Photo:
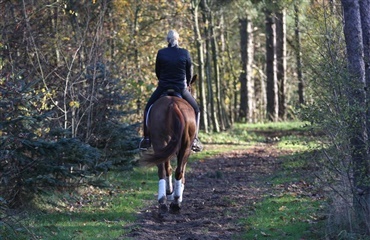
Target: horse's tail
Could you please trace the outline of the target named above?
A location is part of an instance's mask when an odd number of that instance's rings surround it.
[[[141,163],[146,166],[154,166],[165,162],[169,160],[176,155],[180,148],[185,125],[185,121],[181,111],[178,106],[178,105],[171,101],[167,110],[167,119],[171,120],[167,126],[172,126],[170,137],[170,141],[168,142],[166,146],[161,149],[157,149],[151,153],[146,153],[141,160]],[[166,124],[164,123],[157,123],[160,124]]]

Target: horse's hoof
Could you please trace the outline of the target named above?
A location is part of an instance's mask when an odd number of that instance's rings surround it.
[[[179,203],[175,203],[173,201],[170,205],[170,209],[172,213],[179,213],[181,209],[181,205]]]
[[[165,204],[159,204],[159,217],[163,217],[169,210],[167,205]]]

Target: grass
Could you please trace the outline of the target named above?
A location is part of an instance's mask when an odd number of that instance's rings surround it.
[[[312,226],[317,223],[320,218],[320,214],[321,208],[320,201],[315,201],[306,197],[300,197],[293,194],[283,194],[279,196],[266,197],[263,201],[256,204],[253,215],[241,220],[241,224],[244,226],[245,232],[237,238],[241,239],[256,239],[261,238],[294,240],[299,239],[317,239],[318,235],[316,231]]]
[[[268,141],[269,138],[273,140],[277,137],[276,144],[280,150],[292,152],[291,153],[280,157],[281,165],[281,169],[265,180],[271,185],[272,192],[267,196],[250,208],[246,205],[245,212],[245,218],[240,219],[239,225],[243,226],[244,232],[235,236],[235,239],[282,239],[286,240],[291,239],[316,239],[320,238],[323,223],[322,206],[324,200],[313,197],[316,190],[313,183],[314,179],[311,174],[313,166],[311,165],[312,153],[319,146],[317,137],[311,135],[311,132],[306,123],[298,122],[282,122],[278,123],[242,124],[235,125],[231,130],[217,134],[208,134],[202,133],[199,138],[208,143],[216,144],[218,148],[210,149],[206,151],[194,156],[198,159],[229,151],[248,148],[256,144]],[[227,149],[221,146],[227,142]]]
[[[315,179],[313,174],[315,167],[312,162],[313,153],[318,145],[316,138],[303,133],[308,130],[299,129],[299,123],[293,123],[290,129],[289,125],[282,124],[275,129],[271,125],[268,131],[273,132],[294,132],[298,134],[282,136],[276,145],[282,150],[292,152],[289,154],[280,156],[281,165],[280,169],[266,179],[266,183],[270,184],[271,192],[253,206],[252,209],[247,209],[245,213],[246,217],[240,220],[240,224],[245,228],[243,234],[237,236],[236,239],[282,239],[286,240],[305,239],[321,239],[324,220],[323,212],[325,200],[316,193],[320,190],[315,185]],[[267,130],[262,127],[257,127],[261,133]]]
[[[42,197],[35,203],[39,208],[39,210],[27,213],[28,217],[22,223],[23,227],[19,227],[12,233],[8,233],[8,238],[3,234],[4,239],[29,239],[29,232],[32,232],[33,239],[46,239],[50,240],[69,239],[115,239],[122,235],[125,231],[124,227],[136,220],[135,217],[137,211],[150,201],[155,199],[154,195],[157,184],[156,177],[156,170],[152,168],[148,169],[137,168],[132,171],[116,172],[109,173],[105,180],[107,184],[105,187],[91,187],[82,188],[77,192],[59,192],[52,195]]]
[[[192,155],[190,161],[195,161],[233,150],[244,149],[265,141],[272,134],[279,133],[278,147],[284,150],[291,150],[295,153],[281,157],[282,166],[280,171],[266,179],[274,190],[270,195],[265,197],[251,208],[245,207],[245,217],[239,221],[244,230],[236,239],[255,239],[259,238],[274,239],[299,239],[303,237],[311,236],[316,228],[318,216],[321,208],[320,201],[309,196],[311,189],[305,189],[303,182],[310,186],[309,179],[304,179],[301,174],[309,168],[307,153],[315,146],[315,139],[308,135],[303,122],[288,122],[290,123],[242,124],[236,124],[231,130],[215,134],[200,133],[200,138],[206,146],[205,151]],[[105,183],[105,187],[81,187],[78,192],[60,192],[40,198],[35,204],[39,210],[25,213],[20,221],[19,227],[10,229],[0,225],[0,239],[46,239],[50,240],[63,239],[116,239],[130,229],[129,225],[135,221],[136,212],[155,201],[155,196],[157,189],[157,172],[156,168],[145,169],[136,167],[133,171],[111,172],[103,179]],[[294,185],[304,189],[300,194]],[[287,135],[284,135],[289,132],[294,132],[299,134]],[[218,146],[213,148],[207,148],[210,144]]]

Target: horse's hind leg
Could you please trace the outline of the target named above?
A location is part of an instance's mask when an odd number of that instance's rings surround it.
[[[184,183],[184,177],[182,174],[182,176],[179,180],[176,176],[175,178],[174,191],[173,196],[173,200],[171,203],[170,207],[172,211],[172,212],[176,212],[180,211],[183,198],[183,193],[185,184]]]
[[[168,210],[167,204],[166,189],[166,177],[165,164],[162,163],[157,166],[158,168],[158,174],[160,181],[159,179],[158,188],[158,195],[159,209],[159,213],[160,215],[166,213]]]
[[[173,199],[173,191],[172,174],[172,168],[169,160],[165,163],[166,177],[166,190],[167,200],[172,201]]]
[[[187,161],[187,159],[190,153],[190,149],[188,153],[180,150],[179,154],[178,155],[178,164],[175,173],[175,177],[174,196],[174,200],[171,204],[171,209],[173,212],[177,212],[181,209],[181,205],[183,198],[183,194],[185,183],[185,172]]]

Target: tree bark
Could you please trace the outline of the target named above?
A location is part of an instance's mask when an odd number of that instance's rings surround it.
[[[370,126],[370,112],[369,108],[370,104],[369,92],[370,84],[370,17],[369,13],[370,5],[370,0],[363,0],[359,2],[360,6],[361,23],[362,31],[363,42],[364,52],[365,76],[366,90],[366,97],[367,107],[366,126],[368,126]],[[370,136],[370,128],[368,127],[367,128],[367,136]],[[370,153],[370,149],[368,145],[368,150]]]
[[[217,113],[214,102],[213,86],[212,81],[212,68],[211,45],[210,38],[211,40],[210,26],[210,22],[211,10],[208,6],[207,0],[202,0],[200,4],[202,11],[204,26],[204,33],[206,37],[205,42],[205,56],[206,54],[205,63],[206,75],[207,87],[208,97],[207,106],[209,103],[209,111],[210,115],[207,117],[209,117],[211,122],[212,122],[212,127],[213,131],[218,132],[219,132],[219,126],[217,117]]]
[[[344,32],[346,44],[349,78],[348,92],[349,102],[353,112],[351,125],[349,131],[353,133],[350,140],[352,146],[353,176],[353,200],[355,212],[358,220],[359,231],[364,231],[368,236],[370,233],[370,185],[369,168],[366,143],[367,143],[366,122],[365,93],[365,68],[363,56],[363,41],[361,24],[359,0],[342,0],[344,19]]]
[[[239,116],[238,121],[245,122],[247,118],[247,98],[248,100],[247,93],[247,20],[248,19],[244,18],[239,20],[240,36],[240,44],[241,62],[242,72],[241,70],[239,78],[240,86],[240,101]]]
[[[254,41],[253,28],[253,24],[252,20],[248,17],[247,18],[247,64],[246,68],[247,74],[247,107],[247,120],[250,124],[251,123],[255,121],[254,113],[256,104],[255,99],[255,87],[253,75],[254,53]]]
[[[215,88],[216,102],[215,113],[216,120],[215,124],[216,124],[214,128],[216,132],[220,132],[220,126],[221,124],[221,129],[225,130],[225,125],[223,121],[222,115],[221,100],[221,91],[220,74],[218,58],[218,48],[215,31],[214,30],[214,17],[212,12],[210,12],[209,17],[210,17],[209,22],[210,20],[210,35],[212,54],[212,58],[214,74]]]
[[[201,126],[207,134],[209,129],[208,124],[206,98],[205,88],[204,83],[204,78],[205,74],[204,69],[204,64],[203,45],[203,41],[201,35],[198,18],[199,17],[198,13],[200,0],[192,0],[192,8],[191,10],[193,15],[195,39],[196,39],[196,45],[198,56],[198,81],[199,93],[201,113],[200,122]]]
[[[298,3],[295,3],[294,7],[295,19],[295,46],[296,62],[297,66],[298,86],[298,90],[299,104],[304,104],[305,100],[304,95],[304,84],[302,70],[301,50],[300,26],[300,22],[299,18],[300,12],[299,8]]]
[[[221,49],[220,58],[220,66],[224,66],[221,69],[221,79],[225,79],[226,72],[230,72],[229,66],[226,62],[226,54],[221,54],[226,52],[230,50],[228,48],[227,50],[226,37],[227,39],[226,34],[227,29],[225,25],[224,11],[221,11],[220,24],[220,45]],[[231,126],[232,116],[232,107],[228,110],[225,102],[226,96],[230,96],[231,94],[231,100],[232,98],[232,94],[227,90],[232,89],[228,87],[230,81],[222,81],[220,82],[221,88],[221,96],[222,118],[226,129],[227,129]]]
[[[253,25],[251,19],[248,17],[239,20],[240,32],[241,63],[242,67],[242,70],[239,77],[240,86],[240,102],[239,117],[239,121],[252,122],[254,121],[254,117],[255,103],[255,93],[254,89],[253,72],[252,70],[254,54],[253,35]]]
[[[370,78],[370,17],[369,13],[370,5],[370,0],[359,0],[360,7],[360,11],[362,32],[364,52],[365,81],[366,91],[365,93],[366,97],[366,119],[367,139],[370,135],[370,113],[369,106],[370,100],[369,96]],[[364,200],[366,204],[366,210],[365,214],[367,223],[367,234],[370,235],[370,216],[369,218],[370,212],[370,184],[368,181],[366,187],[367,191],[365,197],[364,195]],[[366,180],[370,180],[370,161],[369,157],[370,147],[367,145],[367,156],[365,165],[366,169]],[[367,141],[368,143],[368,138]]]
[[[286,72],[286,21],[285,23],[286,16],[286,12],[284,8],[276,14],[276,43],[277,49],[276,47],[277,70],[278,92],[279,105],[278,103],[279,108],[278,115],[281,120],[286,120],[286,98],[285,94]]]
[[[265,13],[266,19],[266,26],[265,24],[266,30],[266,70],[267,84],[266,88],[267,98],[267,116],[268,120],[273,121],[278,121],[278,90],[276,70],[276,27],[274,19],[274,14],[267,9]]]

